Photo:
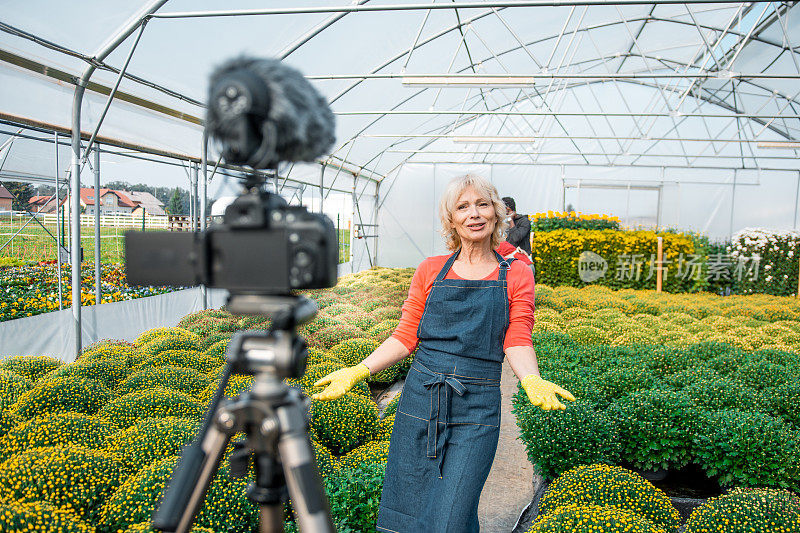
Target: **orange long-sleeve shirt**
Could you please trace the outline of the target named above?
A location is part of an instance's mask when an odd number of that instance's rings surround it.
[[[509,304],[509,324],[506,334],[503,349],[515,346],[532,346],[531,334],[534,321],[534,298],[535,290],[533,273],[529,267],[520,261],[513,261],[507,275],[507,288]],[[402,307],[402,315],[399,323],[392,336],[403,344],[410,352],[414,351],[418,342],[417,332],[427,298],[436,277],[450,256],[443,255],[426,258],[418,267],[412,279],[408,297]],[[499,272],[499,265],[491,274],[483,279],[487,280],[497,280]],[[444,279],[463,279],[454,273],[452,267]]]

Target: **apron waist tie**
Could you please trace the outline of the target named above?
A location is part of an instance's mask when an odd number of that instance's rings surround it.
[[[438,458],[439,477],[442,478],[442,469],[449,431],[448,424],[448,403],[447,386],[461,396],[467,391],[465,385],[454,377],[431,372],[433,377],[423,384],[425,388],[430,390],[431,398],[431,406],[428,420],[427,443],[427,458]],[[439,442],[439,432],[438,427],[441,411],[444,411],[443,416],[444,429],[442,443]],[[445,399],[443,409],[440,404],[441,394],[443,387],[445,392]]]

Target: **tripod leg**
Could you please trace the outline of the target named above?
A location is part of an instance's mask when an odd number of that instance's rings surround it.
[[[301,532],[320,533],[336,533],[331,520],[329,507],[312,448],[306,432],[299,432],[285,433],[279,441],[278,446],[289,492]]]
[[[286,483],[282,468],[272,453],[263,450],[256,453],[254,458],[255,474],[255,483],[249,484],[247,494],[250,499],[260,504],[261,527],[260,533],[284,533],[283,510],[283,504],[286,499]]]
[[[173,474],[159,507],[155,513],[152,522],[154,527],[163,531],[182,533],[188,533],[196,515],[204,500],[206,492],[216,472],[230,437],[212,425],[205,434],[200,435],[184,452]]]
[[[266,505],[261,506],[260,517],[261,524],[260,529],[260,533],[284,533],[283,508],[281,505]]]

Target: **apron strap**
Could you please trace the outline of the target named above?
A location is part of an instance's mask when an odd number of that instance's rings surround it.
[[[459,254],[461,249],[459,248],[455,253],[450,256],[443,267],[440,271],[435,280],[437,282],[443,281],[453,264]]]
[[[506,275],[511,263],[516,259],[512,257],[507,259],[502,256],[495,250],[494,253],[499,263],[500,271],[498,277],[498,281],[503,282],[506,280]]]
[[[434,377],[423,383],[425,388],[430,390],[431,404],[428,422],[427,439],[427,458],[438,458],[439,477],[442,478],[442,468],[449,435],[448,416],[448,387],[461,396],[467,391],[466,387],[455,377],[434,373]],[[444,423],[443,434],[440,439],[438,424]],[[442,402],[441,394],[444,390],[445,396],[444,402]],[[440,416],[441,411],[445,412]]]

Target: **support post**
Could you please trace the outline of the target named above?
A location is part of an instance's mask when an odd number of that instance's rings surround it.
[[[81,337],[80,264],[80,195],[81,135],[81,108],[85,90],[93,73],[97,67],[93,62],[86,69],[76,83],[73,99],[71,130],[71,197],[70,204],[71,226],[73,230],[71,237],[72,247],[71,251],[72,275],[72,309],[75,340],[75,357],[79,354],[82,346]],[[91,58],[101,63],[110,54],[143,23],[147,16],[158,10],[168,0],[151,0],[138,11],[119,28],[111,39],[105,42],[97,52]]]
[[[101,304],[102,298],[101,275],[101,255],[100,220],[100,148],[98,143],[94,150],[94,194],[95,198],[94,227],[95,234],[94,239],[94,244],[95,248],[94,252],[95,280],[95,305]]]
[[[197,190],[198,169],[195,163],[191,163],[190,178],[190,192],[189,205],[190,231],[196,231],[196,202],[195,202]]]
[[[355,219],[357,198],[356,193],[357,178],[354,174],[353,180],[351,200],[352,208],[351,212],[350,235],[350,246],[349,255],[351,267],[351,273],[354,273],[354,248],[355,240],[354,236],[356,228]]]
[[[656,290],[657,294],[662,292],[662,287],[663,273],[662,269],[663,261],[663,239],[660,235],[657,239],[657,258],[656,262],[657,268]]]
[[[63,309],[62,284],[61,279],[62,272],[61,263],[62,237],[61,210],[60,200],[59,165],[59,135],[56,131],[54,134],[55,152],[55,181],[56,213],[57,253],[57,270],[58,290],[59,310]]]
[[[319,186],[320,198],[319,210],[320,214],[324,213],[323,207],[324,199],[324,177],[326,165],[322,164],[320,174],[320,182]]]
[[[71,292],[72,298],[71,305],[75,338],[75,356],[77,357],[82,348],[81,313],[81,282],[80,207],[81,142],[80,133],[80,124],[81,104],[87,81],[82,78],[75,89],[72,116],[73,129],[71,146],[72,150],[71,158],[70,207],[71,245]]]
[[[373,265],[378,267],[378,244],[380,239],[379,234],[379,229],[380,227],[378,218],[379,210],[379,191],[381,182],[379,180],[375,185],[374,212],[373,218],[374,228],[374,233],[375,237],[373,255]]]
[[[205,232],[207,224],[207,199],[208,169],[207,158],[208,138],[205,128],[204,130],[201,149],[201,157],[202,175],[201,186],[200,223],[200,230]],[[205,285],[200,285],[202,309],[208,309],[208,302],[207,289]]]

